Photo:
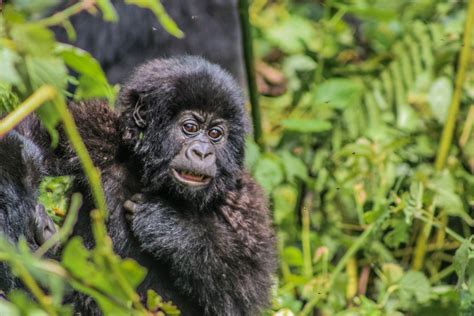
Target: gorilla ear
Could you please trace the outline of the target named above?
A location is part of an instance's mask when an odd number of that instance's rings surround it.
[[[117,107],[121,114],[123,122],[122,127],[123,127],[122,136],[123,141],[132,145],[136,144],[139,139],[141,131],[147,127],[146,114],[146,105],[140,93],[133,89],[128,89],[125,87],[120,94],[118,101]]]
[[[134,109],[132,113],[132,116],[135,123],[139,128],[145,128],[147,124],[144,118],[145,117],[144,104],[140,98],[139,98],[135,104]]]
[[[147,124],[145,117],[145,105],[142,97],[140,93],[134,89],[130,89],[124,88],[124,90],[121,94],[119,101],[119,106],[122,111],[131,113],[131,118],[136,126],[140,128],[145,128]]]

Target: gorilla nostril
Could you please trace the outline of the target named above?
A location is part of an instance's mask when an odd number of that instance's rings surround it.
[[[206,157],[205,153],[204,153],[197,149],[193,149],[192,151],[194,155],[202,160],[203,159]]]

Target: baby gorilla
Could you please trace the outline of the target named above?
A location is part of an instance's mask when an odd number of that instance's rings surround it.
[[[269,289],[275,262],[274,239],[270,224],[268,210],[263,192],[243,169],[244,153],[244,138],[247,125],[241,92],[232,78],[219,67],[196,57],[186,57],[177,59],[155,60],[139,68],[121,93],[120,100],[126,127],[123,134],[133,149],[134,155],[143,164],[142,183],[145,191],[125,203],[134,235],[138,240],[143,250],[150,254],[158,261],[167,263],[175,289],[185,297],[192,307],[186,310],[182,308],[185,315],[254,315],[268,304]]]
[[[0,140],[0,234],[10,242],[17,243],[20,237],[24,237],[31,249],[35,250],[55,233],[55,227],[51,219],[47,214],[43,206],[36,203],[39,182],[44,174],[43,157],[39,148],[29,140],[13,130]],[[0,290],[6,292],[22,286],[18,279],[16,279],[7,267],[3,263],[0,267]]]
[[[70,108],[95,163],[100,168],[110,214],[107,224],[115,249],[121,256],[133,258],[148,269],[147,276],[138,291],[144,296],[148,288],[152,288],[166,300],[172,300],[184,315],[255,315],[268,304],[271,279],[275,266],[274,238],[266,200],[261,189],[244,170],[244,139],[247,125],[242,94],[235,81],[221,68],[200,58],[188,57],[154,60],[139,67],[121,91],[117,106],[119,113],[111,111],[104,102],[73,103]],[[94,206],[77,159],[65,138],[61,136],[59,148],[55,152],[59,174],[76,173],[75,191],[81,191],[86,198],[83,208],[90,209]],[[92,247],[89,214],[81,210],[75,230]],[[88,315],[99,313],[87,300],[77,299],[76,309]]]

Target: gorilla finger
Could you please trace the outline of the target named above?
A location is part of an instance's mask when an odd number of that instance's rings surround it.
[[[127,222],[131,223],[133,220],[134,214],[132,213],[133,214],[129,213],[126,213],[125,216]]]
[[[34,234],[37,244],[41,245],[50,238],[56,233],[56,229],[54,224],[52,220],[48,215],[43,205],[37,204],[35,208],[35,221]]]
[[[145,200],[145,195],[141,193],[137,193],[132,196],[130,200],[136,203],[141,204],[145,203],[146,199]]]
[[[133,214],[138,212],[139,210],[139,205],[130,200],[128,200],[124,202],[123,206],[128,213],[132,213]]]

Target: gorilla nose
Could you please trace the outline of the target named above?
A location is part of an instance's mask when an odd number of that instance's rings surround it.
[[[214,153],[212,148],[210,144],[202,142],[195,142],[195,143],[191,145],[188,149],[188,158],[195,159],[203,161],[209,160],[210,158],[214,158]]]

